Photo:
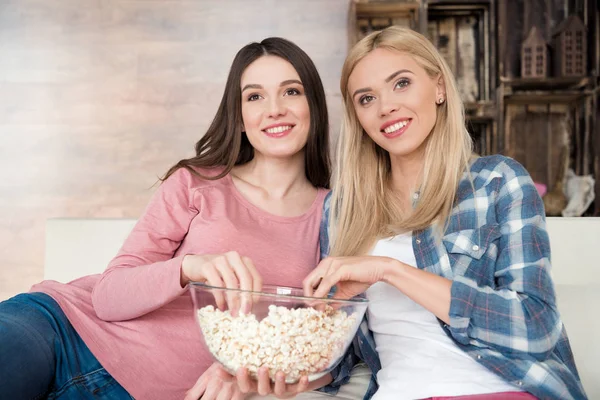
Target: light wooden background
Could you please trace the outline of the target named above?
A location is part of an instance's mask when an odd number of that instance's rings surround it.
[[[327,90],[333,136],[337,133],[339,122],[339,73],[347,48],[348,0],[0,0],[0,300],[26,290],[43,276],[45,219],[52,217],[138,217],[151,195],[156,178],[177,160],[192,154],[193,146],[207,127],[219,102],[229,65],[237,49],[249,42],[275,35],[294,40],[314,59]]]

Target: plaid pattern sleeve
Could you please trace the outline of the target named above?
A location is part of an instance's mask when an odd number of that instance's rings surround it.
[[[482,285],[478,280],[479,269],[467,269],[465,275],[454,275],[450,313],[450,332],[457,341],[466,345],[474,338],[479,344],[496,348],[504,354],[519,357],[525,355],[541,360],[547,359],[554,349],[561,336],[562,326],[556,305],[553,284],[550,277],[550,251],[549,240],[545,227],[544,206],[533,182],[524,168],[514,161],[508,159],[493,170],[499,175],[495,204],[495,211],[498,227],[480,228],[479,233],[488,236],[479,243],[480,250],[485,250],[488,238],[498,237],[497,251],[489,251],[483,256],[495,259],[495,280],[492,285]],[[460,246],[458,239],[453,246]]]

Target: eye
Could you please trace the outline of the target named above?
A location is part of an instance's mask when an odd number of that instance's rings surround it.
[[[286,90],[285,93],[286,96],[296,96],[301,94],[299,90],[295,88],[290,88]]]
[[[258,94],[252,94],[248,96],[247,100],[250,101],[254,101],[259,100],[261,96]]]
[[[365,105],[369,103],[375,99],[375,97],[371,95],[364,95],[359,98],[359,102],[361,105]]]
[[[410,80],[407,78],[401,78],[395,83],[394,87],[395,89],[397,88],[401,89],[406,87],[410,84]]]

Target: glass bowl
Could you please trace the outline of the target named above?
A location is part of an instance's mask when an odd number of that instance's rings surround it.
[[[192,281],[189,286],[194,305],[196,320],[200,328],[205,346],[215,359],[233,376],[240,367],[246,367],[252,377],[256,378],[258,369],[263,366],[268,367],[271,381],[279,370],[286,374],[286,383],[295,383],[303,376],[308,376],[309,381],[316,380],[329,372],[338,364],[352,341],[365,313],[368,301],[362,296],[347,300],[328,298],[304,297],[303,289],[269,285],[264,285],[261,292],[215,287]]]

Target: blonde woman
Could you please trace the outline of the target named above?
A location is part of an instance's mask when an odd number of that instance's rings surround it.
[[[423,36],[408,29],[393,27],[367,36],[352,49],[343,67],[341,85],[345,111],[331,205],[331,257],[326,259],[303,281],[308,295],[325,296],[335,286],[335,296],[347,298],[365,292],[370,302],[367,318],[341,370],[348,371],[357,355],[369,365],[374,375],[366,396],[379,400],[439,398],[481,399],[585,399],[563,324],[558,313],[550,270],[550,250],[543,204],[527,171],[518,162],[503,156],[478,157],[472,153],[471,141],[465,126],[463,104],[449,68],[435,47]],[[333,384],[344,382],[348,374],[338,373]]]

